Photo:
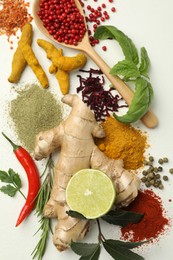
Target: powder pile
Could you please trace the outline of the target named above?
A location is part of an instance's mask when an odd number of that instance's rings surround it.
[[[109,158],[116,159],[123,159],[124,163],[124,168],[127,169],[131,170],[135,170],[139,168],[144,165],[143,164],[145,159],[145,151],[148,146],[147,142],[147,138],[145,134],[140,130],[133,127],[129,125],[124,124],[116,120],[115,118],[111,117],[107,117],[107,118],[102,124],[103,128],[105,132],[106,136],[105,138],[96,140],[96,143],[101,151],[103,151]]]
[[[61,103],[56,100],[52,93],[36,85],[29,85],[22,89],[18,92],[17,98],[11,101],[9,114],[11,118],[14,125],[14,129],[20,141],[29,151],[33,151],[34,147],[35,140],[35,136],[41,131],[47,130],[56,126],[61,122],[62,118],[62,108]]]
[[[162,204],[161,198],[157,195],[151,190],[147,190],[143,191],[139,191],[139,194],[137,198],[126,208],[124,209],[126,210],[138,213],[144,214],[143,218],[139,223],[135,224],[129,224],[125,227],[121,228],[122,239],[128,240],[132,242],[136,242],[146,240],[154,239],[158,239],[159,235],[163,234],[167,227],[169,227],[169,221],[165,214]]]

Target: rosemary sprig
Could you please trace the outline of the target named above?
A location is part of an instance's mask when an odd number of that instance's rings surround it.
[[[47,242],[49,235],[50,230],[51,232],[51,219],[43,217],[43,209],[49,199],[52,187],[53,182],[54,168],[54,164],[51,155],[50,155],[43,172],[41,175],[41,178],[45,177],[43,181],[37,197],[36,204],[35,208],[37,216],[37,217],[41,218],[39,220],[40,226],[39,228],[34,235],[35,235],[39,232],[41,232],[40,238],[36,246],[32,252],[31,255],[32,255],[32,259],[35,259],[37,257],[38,260],[42,260],[42,258],[45,252]]]

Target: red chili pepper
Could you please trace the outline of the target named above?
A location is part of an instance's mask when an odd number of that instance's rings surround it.
[[[2,133],[5,138],[10,142],[13,147],[13,150],[19,162],[20,162],[24,169],[27,175],[28,181],[28,193],[25,204],[24,205],[21,211],[17,221],[16,223],[16,227],[30,214],[34,207],[35,203],[35,199],[40,188],[40,179],[38,171],[36,165],[34,161],[28,152],[23,148],[22,147],[15,144],[3,133]]]

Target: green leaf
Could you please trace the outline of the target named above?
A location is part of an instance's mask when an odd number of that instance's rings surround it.
[[[7,172],[3,171],[0,171],[0,181],[7,183],[12,183],[12,181],[10,177]]]
[[[144,215],[142,214],[137,213],[123,210],[119,209],[121,210],[112,210],[108,212],[108,213],[103,216],[102,215],[102,219],[111,224],[118,225],[124,227],[130,223],[138,223],[142,219]]]
[[[9,184],[5,186],[2,186],[0,189],[1,193],[2,191],[5,195],[6,194],[11,197],[14,197],[16,193],[18,190],[19,189],[17,189],[11,185]]]
[[[19,174],[14,171],[13,169],[9,169],[8,171],[9,175],[10,176],[12,181],[18,188],[19,190],[21,187],[21,180]]]
[[[72,250],[77,254],[81,256],[90,256],[94,254],[100,247],[100,244],[90,243],[92,244],[87,243],[73,242],[72,241],[71,246]]]
[[[92,254],[87,256],[81,256],[79,260],[98,260],[100,255],[100,244],[98,244],[98,246]]]
[[[126,59],[129,60],[133,61],[136,65],[139,63],[139,59],[137,50],[134,44],[130,38],[121,31],[114,26],[99,26],[96,30],[94,36],[95,39],[103,40],[104,39],[112,38],[116,40],[119,44],[121,47],[123,52]]]
[[[74,218],[85,219],[87,218],[85,217],[80,213],[72,210],[70,210],[65,212],[70,216]]]
[[[139,69],[140,73],[145,76],[148,77],[147,73],[148,73],[150,65],[150,60],[147,52],[145,48],[143,46],[141,49],[141,61]]]
[[[129,109],[125,115],[121,116],[117,116],[115,113],[113,114],[115,118],[121,122],[126,123],[131,123],[135,122],[141,118],[147,111],[151,102],[153,96],[153,92],[151,84],[146,80],[143,78],[138,78],[136,81],[135,87],[135,91],[134,96],[132,100],[131,104],[129,107]]]
[[[132,249],[140,246],[149,242],[150,241],[136,242],[126,242],[118,240],[113,240],[109,239],[111,240],[106,240],[113,244],[115,244],[125,248]]]
[[[110,74],[114,75],[123,76],[127,79],[126,80],[132,79],[136,79],[136,78],[140,77],[140,70],[139,72],[138,68],[134,62],[130,60],[122,60],[124,61],[120,61],[115,65],[111,68],[110,73]]]
[[[116,241],[112,240],[105,240],[104,242],[103,240],[103,245],[106,250],[114,259],[123,260],[143,260],[145,259],[141,256],[133,252],[127,248],[123,247],[116,243]]]

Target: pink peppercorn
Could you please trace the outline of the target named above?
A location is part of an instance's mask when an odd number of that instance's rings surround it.
[[[107,50],[107,47],[106,46],[102,46],[102,50],[105,51]]]
[[[112,7],[111,10],[112,12],[116,12],[116,8],[114,7]]]
[[[45,0],[41,0],[40,3],[40,10],[38,11],[38,15],[43,22],[44,27],[48,30],[49,34],[51,34],[57,41],[66,43],[67,44],[72,44],[76,45],[76,43],[80,42],[82,39],[86,31],[85,23],[84,22],[84,18],[79,12],[74,1],[75,0],[62,0],[59,2],[57,2],[53,0],[49,0],[45,2]],[[78,29],[77,33],[74,33],[74,28]]]

